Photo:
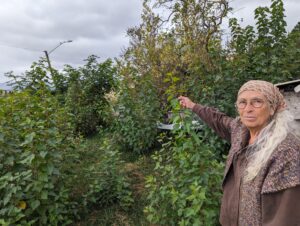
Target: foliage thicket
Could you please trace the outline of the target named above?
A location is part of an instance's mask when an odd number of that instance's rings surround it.
[[[297,79],[299,79],[300,69],[300,22],[298,22],[296,26],[293,29],[288,35],[287,44],[287,49],[288,49],[290,54],[289,55],[287,60],[286,61],[286,67],[290,69],[288,70],[292,72],[291,73],[292,78]]]
[[[124,170],[124,163],[121,159],[119,148],[107,135],[102,134],[103,136],[97,136],[84,142],[71,153],[68,153],[68,162],[63,165],[64,174],[69,176],[65,178],[65,183],[70,195],[70,198],[73,202],[76,209],[76,217],[84,220],[91,211],[97,210],[117,203],[121,208],[125,210],[129,208],[133,202],[132,195],[129,185],[127,176]]]
[[[33,62],[30,68],[30,70],[25,71],[25,73],[21,75],[15,75],[12,71],[5,74],[7,77],[11,79],[10,84],[11,85],[13,86],[15,90],[23,90],[25,89],[33,93],[41,89],[47,88],[49,91],[51,88],[50,78],[51,78],[47,72],[48,70],[43,59],[41,59],[37,62]],[[56,70],[53,69],[53,70],[56,74]]]
[[[297,53],[299,50],[289,47],[293,42],[287,33],[285,27],[286,27],[286,23],[284,19],[284,11],[283,2],[279,0],[273,0],[270,7],[258,7],[255,11],[256,27],[257,31],[255,32],[253,26],[248,26],[245,28],[241,28],[236,19],[231,19],[230,24],[232,35],[231,48],[232,46],[231,61],[234,62],[239,63],[244,70],[237,74],[237,77],[241,77],[241,73],[243,72],[244,79],[254,78],[255,79],[262,79],[270,81],[274,83],[294,78],[297,76],[295,69],[289,67],[291,59],[296,60],[300,58]]]
[[[158,132],[157,127],[157,123],[161,117],[159,100],[157,92],[150,76],[146,75],[142,77],[131,75],[131,80],[124,80],[120,92],[118,102],[116,107],[119,115],[116,123],[115,132],[115,136],[119,143],[123,146],[123,150],[130,150],[136,153],[142,153],[149,149],[155,143]]]
[[[104,137],[94,145],[83,143],[81,139],[74,136],[73,115],[68,112],[68,108],[62,107],[57,98],[44,89],[40,89],[33,94],[28,91],[17,92],[5,97],[0,98],[0,103],[2,107],[0,111],[0,167],[1,171],[0,178],[0,225],[68,225],[76,219],[84,218],[91,210],[117,203],[124,209],[129,208],[132,202],[131,192],[123,168],[124,164],[120,158],[119,146],[113,145],[110,139]]]
[[[222,174],[223,164],[218,162],[217,158],[213,151],[199,136],[192,128],[191,113],[187,111],[183,119],[179,113],[174,114],[173,122],[176,130],[172,131],[173,136],[163,143],[162,147],[153,157],[156,163],[153,174],[146,179],[146,186],[149,190],[148,199],[149,202],[145,209],[145,213],[147,214],[147,218],[151,223],[163,225],[218,225],[218,214],[221,194],[221,190],[220,186],[215,186],[221,182]],[[179,110],[178,102],[173,101],[174,109]],[[166,139],[163,135],[161,138]]]
[[[34,95],[24,92],[12,94],[4,98],[0,98],[1,109],[0,110],[0,167],[1,171],[0,178],[0,223],[3,225],[64,225],[70,223],[72,212],[68,193],[65,187],[64,180],[66,176],[61,171],[63,163],[66,159],[66,154],[73,151],[75,147],[75,141],[72,135],[72,129],[69,118],[69,114],[65,109],[60,107],[57,101],[48,93],[41,90]]]
[[[75,132],[87,136],[93,135],[97,133],[101,127],[110,127],[112,120],[112,111],[111,106],[106,96],[117,88],[118,84],[117,70],[111,59],[108,59],[103,62],[98,62],[98,56],[92,55],[85,60],[86,64],[78,68],[74,68],[69,65],[65,65],[62,74],[53,68],[52,68],[50,72],[43,59],[33,63],[30,70],[25,72],[23,75],[14,75],[12,71],[5,75],[12,79],[11,83],[16,90],[28,90],[32,93],[34,93],[40,89],[46,89],[54,95],[68,110],[74,116],[73,120]]]
[[[75,115],[75,131],[87,136],[95,134],[97,133],[101,127],[107,127],[111,124],[112,116],[110,105],[106,97],[106,95],[116,89],[117,85],[116,69],[113,65],[113,62],[109,59],[101,63],[97,62],[97,57],[93,55],[86,60],[86,64],[82,67],[75,69],[70,66],[66,66],[64,70],[69,79],[68,84],[68,88],[66,100],[66,104],[70,109],[71,113]]]
[[[84,67],[77,69],[66,66],[65,74],[60,74],[53,69],[56,76],[60,78],[68,90],[58,89],[48,72],[43,60],[33,64],[30,71],[26,72],[24,77],[15,76],[11,72],[9,76],[14,79],[14,84],[18,90],[9,95],[0,98],[1,105],[0,116],[0,166],[1,170],[0,181],[1,200],[0,205],[0,224],[5,225],[68,225],[76,219],[85,218],[93,209],[104,208],[108,205],[117,204],[126,210],[132,203],[131,192],[123,168],[124,164],[121,160],[118,146],[114,145],[106,136],[100,137],[96,146],[90,145],[78,136],[78,132],[88,135],[97,131],[99,127],[108,125],[101,122],[108,122],[111,117],[112,110],[106,97],[107,93],[117,86],[116,80],[115,69],[112,65],[112,61],[108,60],[102,63],[98,63],[95,56],[91,56]],[[78,85],[78,90],[74,90],[74,84]],[[86,124],[82,123],[81,118],[86,119]]]

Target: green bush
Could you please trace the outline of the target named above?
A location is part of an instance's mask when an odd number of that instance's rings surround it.
[[[68,162],[64,166],[65,171],[68,176],[66,183],[71,193],[71,198],[76,205],[77,213],[80,218],[85,218],[86,215],[91,212],[109,206],[113,204],[117,204],[124,209],[129,208],[133,201],[131,196],[131,192],[125,171],[123,170],[124,164],[120,157],[120,154],[117,147],[110,138],[106,136],[104,137],[97,136],[89,139],[68,156]]]
[[[56,100],[49,94],[39,89],[33,96],[25,92],[15,93],[0,99],[0,147],[1,151],[0,156],[0,221],[5,225],[64,225],[70,223],[68,193],[64,186],[64,178],[61,172],[61,164],[65,159],[65,154],[73,150],[74,146],[68,115],[64,109],[60,108]]]
[[[157,92],[150,76],[145,75],[144,77],[135,77],[131,80],[123,80],[123,88],[119,97],[118,110],[119,115],[115,129],[117,138],[124,149],[131,150],[136,153],[140,153],[150,148],[155,142],[157,134],[158,134],[157,125],[161,117],[160,105]]]
[[[88,57],[86,64],[82,67],[75,69],[69,66],[65,67],[66,76],[69,77],[68,87],[69,86],[66,100],[66,104],[75,117],[75,130],[80,133],[87,136],[96,134],[100,127],[106,127],[110,125],[111,121],[111,113],[108,102],[105,96],[107,94],[115,89],[117,84],[116,71],[112,61],[109,59],[101,63],[97,62],[97,57],[93,55]]]
[[[148,199],[149,205],[144,209],[148,219],[152,223],[163,225],[217,225],[219,212],[219,208],[221,197],[221,182],[223,169],[223,165],[216,160],[216,156],[211,151],[210,147],[203,143],[198,136],[192,129],[191,122],[187,116],[187,111],[185,121],[181,121],[180,116],[175,116],[174,121],[178,126],[180,121],[183,127],[174,132],[174,138],[169,138],[169,141],[163,144],[162,148],[153,157],[156,163],[153,175],[148,177],[146,181],[146,186],[149,191]]]

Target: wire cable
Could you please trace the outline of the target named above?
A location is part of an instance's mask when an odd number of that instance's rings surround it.
[[[43,52],[40,50],[36,50],[27,48],[21,47],[16,46],[7,44],[5,43],[1,43],[0,41],[0,46],[4,47],[15,48],[24,50],[34,52]]]

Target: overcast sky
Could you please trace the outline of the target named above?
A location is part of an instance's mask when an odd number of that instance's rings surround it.
[[[54,48],[61,42],[67,40],[73,40],[73,42],[64,44],[51,53],[50,57],[53,67],[60,69],[66,64],[77,67],[83,64],[83,60],[92,54],[98,55],[101,59],[105,60],[109,57],[118,57],[123,49],[127,47],[129,41],[125,31],[130,27],[137,26],[141,22],[140,17],[142,10],[142,0],[113,0],[109,1],[105,0],[1,0],[0,11],[0,83],[8,80],[3,76],[5,72],[14,71],[17,75],[29,69],[33,61],[37,61],[40,57],[44,57],[44,50],[50,51]],[[235,9],[235,13],[230,15],[239,18],[243,18],[242,25],[254,24],[254,9],[258,6],[270,5],[270,0],[231,0],[231,6]],[[284,0],[289,31],[300,21],[300,0]]]

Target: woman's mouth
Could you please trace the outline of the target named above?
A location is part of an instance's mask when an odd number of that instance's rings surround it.
[[[244,119],[248,121],[255,121],[256,119],[256,117],[252,116],[244,116]]]

